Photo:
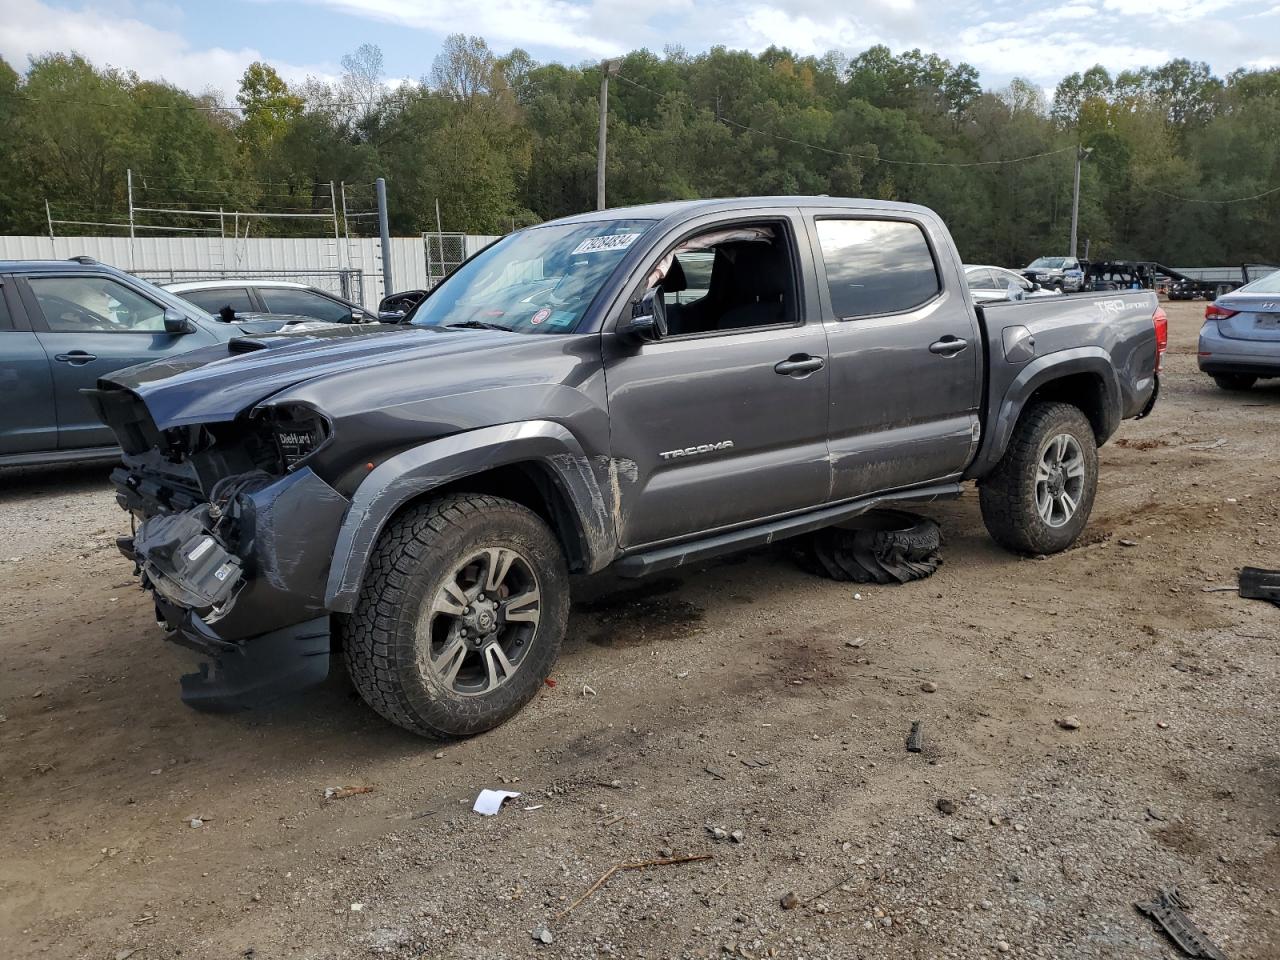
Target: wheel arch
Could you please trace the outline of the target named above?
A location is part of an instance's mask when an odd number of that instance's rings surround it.
[[[1118,428],[1121,418],[1121,391],[1111,357],[1099,347],[1086,347],[1047,355],[1030,362],[1010,384],[994,417],[988,435],[989,441],[984,451],[966,473],[966,478],[980,478],[989,472],[1004,455],[1018,422],[1026,412],[1039,402],[1052,401],[1067,403],[1080,409],[1091,424],[1097,444],[1101,446]]]
[[[598,482],[590,461],[573,435],[562,425],[548,421],[529,421],[469,431],[404,450],[375,468],[357,487],[338,535],[326,588],[325,606],[332,611],[350,613],[354,608],[368,563],[381,532],[395,516],[425,499],[461,491],[502,496],[527,507],[547,521],[564,550],[569,567],[576,572],[594,572],[608,563],[616,550],[616,534],[612,519],[614,512],[605,499],[608,486]]]

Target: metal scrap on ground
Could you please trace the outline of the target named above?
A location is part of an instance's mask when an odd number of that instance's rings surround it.
[[[1239,576],[1239,596],[1243,598],[1267,600],[1280,607],[1280,570],[1270,570],[1253,567],[1243,567]]]
[[[906,743],[906,748],[908,752],[918,753],[922,751],[922,721],[913,721],[909,733]]]
[[[1190,919],[1185,912],[1186,905],[1175,888],[1160,889],[1155,898],[1148,902],[1135,902],[1135,907],[1159,925],[1180,949],[1190,957],[1206,960],[1226,960],[1225,956]]]

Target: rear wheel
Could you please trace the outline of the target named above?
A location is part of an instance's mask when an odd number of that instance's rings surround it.
[[[390,523],[379,539],[357,605],[344,628],[344,657],[354,685],[365,701],[384,718],[415,733],[438,738],[472,735],[495,727],[511,717],[538,692],[556,659],[566,628],[569,605],[568,577],[563,554],[550,529],[536,514],[513,502],[490,496],[460,494],[444,497],[409,510]]]
[[[1218,387],[1224,390],[1235,392],[1251,390],[1258,378],[1256,376],[1237,374],[1220,374],[1213,376],[1214,381]]]
[[[1097,473],[1096,441],[1090,423],[1078,407],[1058,402],[1045,402],[1027,408],[1018,422],[1003,459],[980,486],[980,501],[984,522],[992,538],[1007,549],[1026,554],[1046,554],[1059,552],[1072,544],[1086,525],[1096,493]]]

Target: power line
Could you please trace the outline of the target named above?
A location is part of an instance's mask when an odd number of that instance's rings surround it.
[[[1280,185],[1253,195],[1226,199],[1207,199],[1184,197],[1164,191],[1148,185],[1147,189],[1152,192],[1169,198],[1183,202],[1216,205],[1232,204],[1260,199],[1273,194],[1280,193]]]
[[[924,161],[896,159],[837,150],[762,130],[721,115],[718,110],[715,119],[719,122],[767,137],[830,155],[893,165],[961,168],[1004,165],[1023,162],[1058,155],[1076,149],[1072,146],[1021,157],[979,161]],[[664,95],[619,73],[619,79],[659,97]]]

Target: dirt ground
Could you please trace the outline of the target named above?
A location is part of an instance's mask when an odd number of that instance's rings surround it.
[[[100,469],[7,474],[0,490],[0,956],[73,958],[606,957],[1177,957],[1177,951],[1132,904],[1176,884],[1194,918],[1232,960],[1280,958],[1280,715],[1280,608],[1206,588],[1233,583],[1241,565],[1280,567],[1280,383],[1227,395],[1194,369],[1201,304],[1173,304],[1164,398],[1149,420],[1127,423],[1101,454],[1101,483],[1093,518],[1079,547],[1045,560],[1003,554],[984,534],[974,494],[925,510],[943,523],[945,564],[932,579],[904,587],[851,587],[803,575],[782,552],[761,552],[647,581],[583,581],[556,683],[504,728],[462,743],[428,744],[383,723],[355,698],[340,670],[321,688],[271,709],[225,717],[196,714],[178,702],[177,679],[195,657],[165,643],[112,540],[125,526]],[[524,792],[497,817],[481,818],[469,806],[483,786]],[[612,865],[687,855],[709,859],[621,872],[580,900]],[[923,721],[924,752],[903,749],[913,720]],[[371,785],[369,792],[326,801],[325,787]],[[741,835],[717,841],[709,827]]]

